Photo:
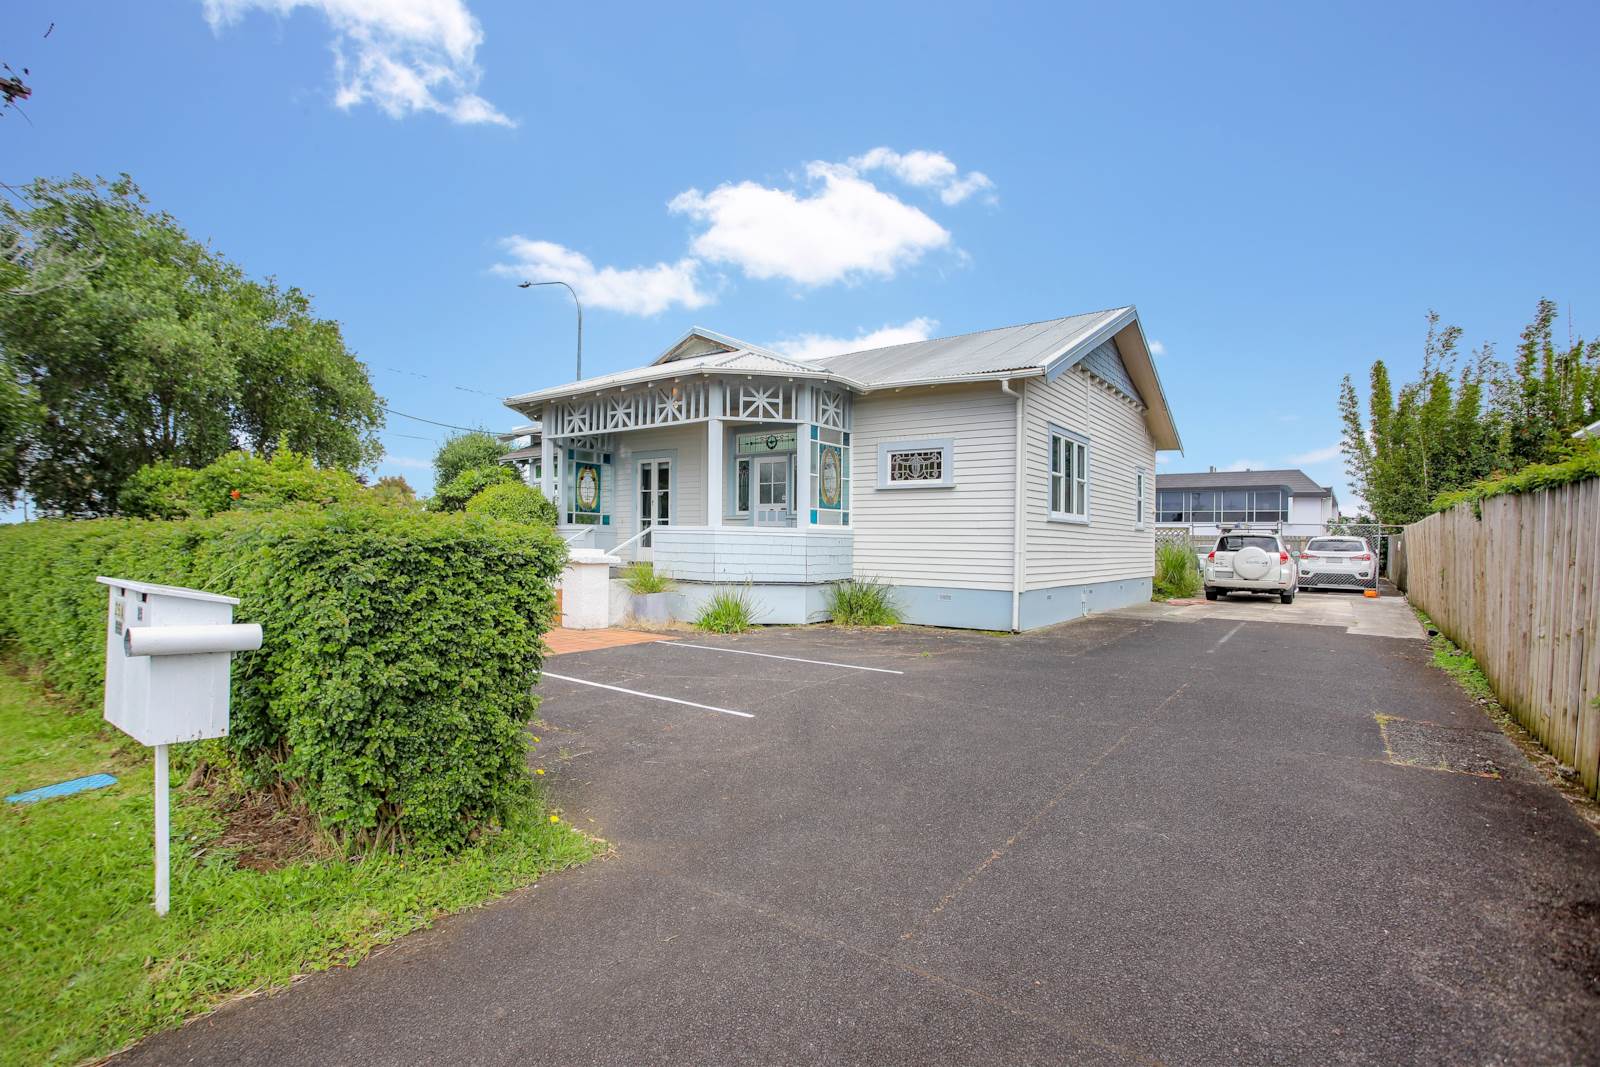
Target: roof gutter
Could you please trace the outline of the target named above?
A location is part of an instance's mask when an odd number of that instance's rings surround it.
[[[999,380],[1000,390],[1015,399],[1015,416],[1013,568],[1011,600],[1011,632],[1020,632],[1020,605],[1025,571],[1024,562],[1025,545],[1024,540],[1025,525],[1024,490],[1024,421],[1023,394],[1012,388],[1012,378]]]

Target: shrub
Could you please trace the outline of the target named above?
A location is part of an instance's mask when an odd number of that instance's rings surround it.
[[[165,463],[152,464],[135,472],[118,496],[119,511],[128,516],[151,518],[203,517],[230,510],[270,510],[297,503],[328,505],[353,502],[364,490],[354,476],[343,470],[317,468],[308,456],[280,446],[269,459],[236,450],[197,470],[188,470]]]
[[[510,447],[490,434],[480,431],[464,433],[450,438],[440,447],[434,459],[435,487],[446,485],[467,470],[498,466],[499,459],[510,451]]]
[[[740,633],[752,628],[757,613],[752,594],[748,589],[719,589],[713,593],[696,620],[696,626],[707,631],[721,633]]]
[[[366,506],[225,515],[179,522],[47,520],[0,529],[0,638],[43,666],[47,679],[89,707],[98,704],[103,683],[106,593],[93,579],[102,574],[202,588],[240,597],[237,618],[263,625],[263,649],[236,657],[229,750],[252,781],[296,791],[332,834],[350,846],[450,851],[508,817],[530,788],[524,727],[537,706],[530,692],[541,664],[541,635],[551,624],[555,604],[551,586],[565,560],[565,547],[552,531],[489,520]]]
[[[546,499],[540,491],[519,481],[510,481],[492,485],[473,496],[467,501],[465,510],[470,514],[486,516],[520,524],[552,527],[557,523],[558,514],[555,505]]]
[[[844,581],[833,587],[827,594],[827,608],[835,624],[857,626],[890,626],[899,624],[902,620],[891,587],[870,579]]]
[[[652,562],[637,561],[628,565],[623,574],[623,580],[630,593],[637,595],[646,595],[671,591],[676,587],[672,579],[655,571]]]
[[[384,506],[400,507],[414,510],[419,508],[420,504],[413,489],[403,476],[393,475],[379,478],[365,494],[369,502]]]
[[[1440,494],[1430,503],[1433,512],[1446,511],[1459,504],[1470,503],[1481,518],[1481,501],[1501,495],[1525,493],[1554,488],[1600,476],[1600,440],[1584,439],[1572,447],[1572,455],[1561,462],[1531,465],[1511,474],[1479,481],[1466,488]]]
[[[118,510],[121,514],[136,517],[171,519],[188,517],[191,513],[194,481],[198,473],[195,469],[179,467],[167,462],[158,462],[138,469],[124,483],[118,494]]]
[[[1187,543],[1169,542],[1159,543],[1156,549],[1155,569],[1153,583],[1153,599],[1160,600],[1191,597],[1199,593],[1203,584],[1196,556]]]
[[[490,487],[505,484],[521,484],[521,479],[515,470],[508,465],[497,464],[463,471],[448,482],[436,487],[435,493],[428,503],[428,510],[438,512],[463,511],[471,499]]]

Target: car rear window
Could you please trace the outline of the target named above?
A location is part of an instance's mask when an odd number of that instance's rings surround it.
[[[1216,551],[1238,551],[1247,547],[1257,547],[1272,553],[1280,550],[1275,537],[1261,535],[1225,535],[1219,539]]]
[[[1367,550],[1364,542],[1354,539],[1312,539],[1306,546],[1306,551],[1319,552],[1359,552]]]

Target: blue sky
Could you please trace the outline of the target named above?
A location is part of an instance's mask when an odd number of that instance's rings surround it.
[[[138,4],[9,2],[0,13],[6,61],[33,70],[28,119],[7,118],[0,178],[130,172],[154,202],[247,269],[310,290],[320,313],[339,320],[392,408],[448,423],[506,429],[517,421],[496,399],[572,378],[573,308],[561,289],[516,290],[524,272],[571,278],[586,295],[585,369],[593,374],[643,363],[694,324],[797,352],[871,338],[946,335],[1135,302],[1139,307],[1187,448],[1160,469],[1296,465],[1343,491],[1335,401],[1339,378],[1381,356],[1409,371],[1418,363],[1428,307],[1507,352],[1542,295],[1570,305],[1580,334],[1600,332],[1596,184],[1600,155],[1590,46],[1600,28],[1594,5],[782,5],[558,5],[459,0],[223,0]],[[446,431],[394,416],[381,469],[428,489],[427,460]]]

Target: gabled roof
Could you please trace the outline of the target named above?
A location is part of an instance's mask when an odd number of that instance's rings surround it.
[[[1182,447],[1134,307],[1128,306],[1033,323],[832,356],[814,361],[795,360],[763,347],[699,327],[693,328],[646,366],[510,397],[504,402],[518,411],[537,406],[543,401],[696,373],[741,373],[830,380],[858,392],[1035,376],[1054,378],[1111,340],[1145,410],[1146,422],[1157,449],[1174,450]]]
[[[1158,473],[1156,477],[1157,489],[1204,489],[1285,487],[1295,496],[1330,496],[1332,489],[1319,485],[1300,469],[1277,469],[1272,470],[1218,471],[1210,472]]]
[[[1134,309],[1127,307],[960,335],[838,355],[818,360],[821,365],[869,383],[873,388],[908,385],[969,377],[977,378],[1030,369],[1048,369],[1055,359],[1079,348],[1084,340],[1104,334],[1105,328],[1130,315]]]

